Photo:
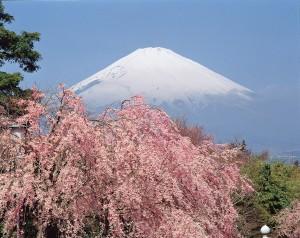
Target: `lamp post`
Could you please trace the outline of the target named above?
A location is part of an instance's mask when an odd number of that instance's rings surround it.
[[[261,227],[260,231],[263,236],[261,237],[264,238],[270,238],[266,235],[268,234],[272,231],[271,230],[267,225],[265,225]]]

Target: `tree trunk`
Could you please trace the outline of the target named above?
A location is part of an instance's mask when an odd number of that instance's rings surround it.
[[[36,238],[43,238],[43,230],[41,226],[37,226],[38,228],[38,230]]]

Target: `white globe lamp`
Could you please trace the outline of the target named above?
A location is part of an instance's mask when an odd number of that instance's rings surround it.
[[[266,225],[265,225],[261,227],[260,231],[263,236],[263,238],[268,238],[267,233],[268,235],[271,231],[271,229]]]

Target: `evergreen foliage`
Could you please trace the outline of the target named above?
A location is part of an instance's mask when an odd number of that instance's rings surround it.
[[[39,41],[40,37],[40,33],[34,32],[33,33],[24,31],[19,34],[6,28],[6,24],[11,23],[14,19],[14,17],[5,12],[5,10],[2,1],[0,1],[0,67],[7,63],[14,63],[18,64],[21,69],[25,72],[33,72],[39,69],[37,62],[41,57],[39,53],[34,49],[34,42]],[[18,109],[14,107],[13,98],[26,97],[31,92],[28,90],[22,90],[19,86],[20,81],[24,78],[20,72],[11,73],[0,71],[0,106],[4,108],[9,113],[15,113]]]
[[[252,208],[257,212],[260,222],[271,224],[276,226],[274,218],[279,212],[288,207],[295,201],[300,198],[300,167],[290,164],[286,164],[282,162],[271,162],[262,158],[263,156],[258,155],[258,156],[253,155],[247,164],[242,168],[242,172],[249,178],[250,178],[256,191],[256,195],[247,201],[247,206]]]

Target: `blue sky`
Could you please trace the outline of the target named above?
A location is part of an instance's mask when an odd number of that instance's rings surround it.
[[[4,2],[7,10],[15,17],[15,21],[9,28],[16,30],[37,31],[41,33],[41,41],[36,45],[43,57],[40,71],[33,74],[25,74],[24,87],[29,87],[34,84],[43,89],[54,88],[58,83],[63,82],[69,86],[87,77],[136,49],[151,46],[159,46],[171,49],[176,52],[194,60],[253,90],[263,102],[260,106],[268,109],[259,116],[271,121],[267,133],[278,130],[278,136],[282,137],[284,141],[270,142],[264,146],[275,147],[279,150],[300,149],[300,1],[294,0],[194,0],[143,0],[67,0],[10,0]],[[287,145],[279,149],[278,145],[283,143]],[[266,123],[261,118],[259,123]],[[11,71],[14,67],[8,67]]]

